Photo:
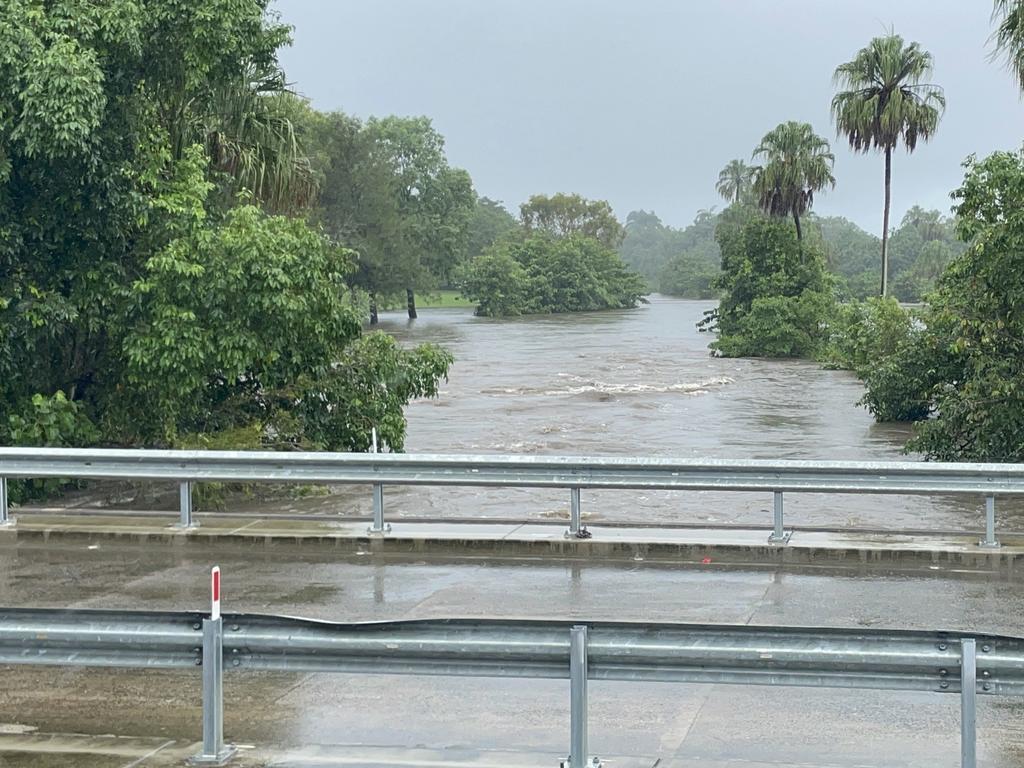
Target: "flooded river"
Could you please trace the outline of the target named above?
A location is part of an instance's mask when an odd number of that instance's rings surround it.
[[[475,317],[466,309],[425,310],[411,323],[402,312],[383,315],[381,327],[405,343],[436,342],[452,350],[456,360],[439,398],[410,405],[407,451],[439,453],[498,453],[600,456],[623,455],[693,458],[908,460],[901,449],[910,431],[906,425],[878,425],[858,403],[863,385],[849,372],[825,370],[813,362],[713,358],[706,349],[711,337],[696,330],[695,324],[714,303],[656,297],[637,310],[496,320]],[[799,525],[958,530],[981,525],[981,500],[959,498],[786,495],[787,522]],[[769,524],[770,494],[583,491],[584,520],[710,524]],[[567,515],[568,491],[398,488],[386,490],[388,516],[548,518]],[[297,502],[297,511],[336,512],[342,508],[369,513],[369,495],[345,493]],[[1001,503],[1001,518],[1009,520],[1011,510]]]

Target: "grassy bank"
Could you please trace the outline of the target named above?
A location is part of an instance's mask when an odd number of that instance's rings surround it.
[[[428,294],[417,294],[416,301],[417,308],[454,308],[471,307],[475,306],[473,302],[464,298],[458,290],[450,289],[444,289]]]

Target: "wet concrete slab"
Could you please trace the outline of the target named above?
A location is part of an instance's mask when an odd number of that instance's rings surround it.
[[[757,528],[636,527],[591,525],[588,538],[569,537],[562,525],[538,523],[466,523],[394,521],[387,533],[371,533],[367,522],[206,516],[194,529],[183,530],[165,519],[149,516],[99,515],[80,516],[33,514],[21,517],[14,526],[0,531],[0,542],[38,538],[48,541],[58,537],[99,542],[105,540],[174,544],[229,541],[266,547],[328,545],[345,552],[426,556],[440,555],[469,558],[534,558],[646,560],[673,562],[698,562],[708,558],[742,564],[789,565],[891,564],[964,568],[1004,568],[1012,572],[1024,559],[1024,536],[1004,533],[999,548],[980,547],[977,534],[844,532],[803,529],[792,530],[786,543],[771,543],[768,530]]]
[[[462,616],[507,616],[731,623],[969,629],[1024,635],[1024,583],[999,569],[892,569],[881,563],[842,568],[626,561],[488,560],[346,552],[314,541],[291,547],[255,547],[229,537],[183,538],[173,547],[128,539],[28,536],[0,540],[0,605],[202,610],[207,602],[207,569],[216,562],[223,569],[225,610],[292,614],[339,621]],[[235,672],[225,678],[225,732],[230,739],[249,746],[239,765],[320,766],[386,765],[553,766],[568,748],[568,687],[565,681],[508,680]],[[594,682],[591,687],[591,747],[611,768],[636,766],[729,768],[954,766],[958,764],[958,698],[950,695],[723,686]],[[199,676],[193,672],[11,667],[0,670],[0,765],[94,767],[180,764],[200,735]],[[999,768],[1024,765],[1024,702],[984,697],[979,700],[979,764]],[[60,752],[61,740],[77,734],[97,741]],[[174,743],[140,762],[142,746]],[[112,752],[104,740],[114,738],[131,752]]]

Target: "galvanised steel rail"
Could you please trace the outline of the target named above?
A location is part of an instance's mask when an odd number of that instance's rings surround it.
[[[651,458],[602,458],[527,456],[316,453],[0,448],[0,524],[9,521],[5,492],[7,478],[81,478],[177,481],[180,485],[180,525],[193,526],[192,483],[208,481],[368,484],[373,486],[374,517],[370,532],[385,534],[389,529],[384,520],[383,489],[385,485],[412,485],[561,488],[570,489],[569,536],[588,537],[580,518],[580,489],[647,489],[770,492],[774,495],[772,541],[783,545],[788,539],[783,516],[783,494],[789,492],[900,494],[965,494],[985,498],[986,534],[981,546],[999,546],[995,533],[995,496],[1024,495],[1024,464],[996,464],[895,462],[722,460],[690,460]]]
[[[974,767],[976,694],[1024,696],[1024,638],[960,632],[806,628],[650,623],[459,619],[361,623],[337,623],[251,614],[228,614],[211,620],[197,613],[152,613],[84,610],[0,609],[0,664],[23,664],[175,668],[204,667],[204,746],[199,761],[222,764],[232,752],[222,739],[222,669],[512,677],[570,678],[571,713],[570,756],[565,765],[578,768],[600,764],[586,751],[586,682],[591,679],[930,691],[961,694],[963,765]]]

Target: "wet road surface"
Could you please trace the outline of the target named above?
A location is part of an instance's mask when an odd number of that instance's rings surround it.
[[[1024,585],[990,574],[802,572],[708,566],[694,569],[650,566],[544,565],[533,562],[492,564],[338,558],[330,549],[306,548],[270,552],[241,548],[63,544],[56,542],[0,547],[0,605],[202,610],[209,566],[216,560],[224,571],[225,610],[275,612],[341,621],[456,616],[509,616],[812,625],[968,629],[1024,634]],[[234,741],[259,747],[245,753],[253,765],[549,765],[568,748],[568,685],[563,681],[460,679],[375,676],[229,673],[226,678],[226,734]],[[612,766],[696,766],[758,768],[762,766],[958,766],[958,697],[930,694],[696,685],[592,682],[590,724],[592,749]],[[0,673],[0,735],[30,728],[37,734],[109,734],[141,740],[133,756],[82,754],[76,756],[0,751],[0,766],[154,766],[199,737],[199,675],[171,672],[7,668]],[[979,700],[979,763],[999,768],[1024,764],[1024,703],[984,697]],[[147,759],[143,750],[173,744]]]

